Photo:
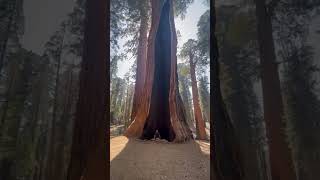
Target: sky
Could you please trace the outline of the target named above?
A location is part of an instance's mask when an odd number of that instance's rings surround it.
[[[194,2],[188,7],[187,12],[185,17],[182,21],[181,18],[175,18],[175,25],[177,32],[179,29],[181,36],[182,37],[178,39],[178,51],[179,53],[179,49],[189,38],[196,39],[197,37],[197,24],[202,14],[210,8],[204,4],[202,0],[194,0]],[[118,69],[117,76],[123,78],[124,74],[128,72],[134,61],[132,58],[129,62],[125,60],[123,61],[118,64]],[[120,53],[121,51],[121,45],[123,45],[124,41],[125,40],[120,40],[119,45],[120,43]],[[178,57],[178,62],[182,62],[179,59]]]
[[[22,46],[28,50],[31,50],[36,53],[40,55],[43,53],[44,48],[44,44],[48,41],[50,36],[58,29],[61,22],[66,18],[68,13],[72,12],[74,4],[74,0],[28,0],[24,2],[24,7],[25,25],[24,34],[22,38]]]

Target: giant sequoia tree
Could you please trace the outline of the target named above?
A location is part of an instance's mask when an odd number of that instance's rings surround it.
[[[108,135],[106,131],[105,110],[107,100],[107,67],[107,59],[106,61],[107,52],[105,48],[107,27],[105,21],[106,23],[108,5],[107,1],[86,1],[86,15],[84,41],[82,66],[80,76],[79,98],[78,101],[73,133],[73,138],[70,163],[68,173],[68,180],[77,180],[81,179],[88,180],[103,180],[107,179],[108,168],[107,167],[106,138]]]
[[[273,179],[276,180],[295,179],[296,177],[294,169],[290,150],[287,141],[282,120],[283,112],[283,106],[281,90],[278,69],[276,61],[276,57],[273,38],[272,23],[271,19],[274,8],[280,0],[273,0],[267,5],[265,0],[255,0],[256,7],[257,27],[257,31],[260,57],[261,71],[261,79],[263,92],[264,116],[266,124],[266,131],[269,142],[269,146],[271,167],[271,171]]]
[[[124,134],[128,137],[139,137],[145,139],[149,139],[153,138],[155,131],[158,130],[162,138],[172,141],[179,142],[189,140],[192,136],[191,132],[186,122],[185,111],[179,92],[177,70],[177,59],[176,55],[177,45],[177,40],[174,21],[173,2],[172,0],[161,1],[151,0],[152,16],[151,28],[149,34],[147,56],[148,61],[146,65],[147,69],[143,95],[140,97],[141,99],[137,113],[133,121]]]
[[[136,71],[135,86],[131,116],[131,121],[133,121],[135,117],[141,102],[140,96],[142,95],[145,81],[146,77],[147,50],[149,25],[150,15],[150,0],[142,0],[138,1],[134,0],[127,0],[127,5],[129,9],[128,14],[130,18],[130,21],[128,26],[128,30],[134,37],[138,37],[138,39],[132,38],[134,39],[127,41],[126,45],[130,51],[134,51],[137,56],[136,60],[137,62],[136,67]],[[175,13],[174,15],[183,18],[187,8],[189,4],[193,2],[193,0],[174,0],[173,6]],[[134,29],[135,25],[133,24],[139,24],[139,29],[138,31]]]
[[[198,55],[199,53],[198,49],[197,48],[197,43],[194,39],[190,39],[183,45],[180,56],[189,60],[190,70],[192,93],[193,100],[194,114],[196,124],[196,128],[197,138],[200,139],[207,139],[206,134],[205,127],[205,123],[203,119],[201,107],[200,109],[200,101],[199,97],[197,81],[196,74],[196,67],[199,60],[202,60],[202,57]]]

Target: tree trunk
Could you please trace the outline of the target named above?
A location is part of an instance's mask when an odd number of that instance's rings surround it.
[[[140,98],[143,92],[143,89],[146,76],[146,70],[147,54],[147,50],[148,36],[147,38],[148,32],[148,15],[143,9],[139,11],[142,13],[141,18],[139,34],[138,54],[137,59],[136,79],[135,86],[133,101],[133,105],[131,115],[131,121],[133,121],[140,103]]]
[[[170,141],[180,142],[188,140],[193,136],[186,122],[185,116],[185,112],[179,92],[178,88],[177,65],[177,59],[176,55],[177,45],[177,40],[174,22],[173,9],[172,0],[169,0],[165,2],[157,0],[151,0],[152,14],[152,21],[149,34],[147,55],[146,76],[143,95],[142,93],[140,104],[134,120],[124,134],[128,137],[140,137],[144,139],[152,139],[155,132],[158,129],[161,137]]]
[[[127,109],[128,109],[129,94],[129,86],[128,84],[126,91],[126,95],[125,102],[123,106],[123,120],[125,125],[125,129],[127,127],[128,123]]]
[[[190,125],[188,126],[194,128],[193,122],[192,107],[191,107],[192,105],[190,97],[191,96],[189,91],[189,87],[187,83],[187,78],[182,76],[179,78],[181,85],[181,96],[184,103],[185,108],[186,112],[186,115],[187,123]]]
[[[221,180],[243,180],[242,168],[241,170],[242,165],[240,157],[240,149],[239,142],[235,134],[235,130],[227,112],[226,107],[223,100],[220,87],[219,70],[219,62],[218,60],[219,56],[218,51],[217,40],[214,34],[215,32],[215,28],[216,20],[214,2],[211,13],[212,20],[211,29],[213,35],[211,36],[213,44],[212,45],[212,52],[211,57],[213,57],[211,62],[213,67],[211,77],[212,81],[213,79],[212,85],[214,85],[213,92],[211,97],[212,107],[213,110],[211,115],[212,119],[210,127],[212,127],[212,132],[214,132],[214,137],[210,138],[213,142],[210,150],[214,153],[210,157],[213,163],[212,170],[212,179]]]
[[[17,81],[19,75],[18,62],[14,61],[13,61],[11,65],[9,65],[9,69],[8,86],[5,94],[6,100],[2,108],[1,120],[0,125],[0,136],[4,134],[5,132],[3,128],[5,128],[5,122],[6,120],[9,107],[9,104],[12,98],[13,95],[14,97],[14,91]]]
[[[38,157],[38,165],[39,163],[37,179],[33,179],[36,180],[41,180],[46,178],[45,176],[45,172],[47,156],[47,144],[46,146],[47,139],[45,134],[47,134],[47,129],[46,127],[49,122],[48,119],[48,114],[47,112],[49,108],[49,87],[48,82],[50,78],[49,76],[50,72],[49,73],[50,69],[48,65],[49,64],[49,60],[45,58],[41,58],[45,65],[46,64],[41,74],[40,73],[42,84],[42,92],[41,101],[39,106],[40,110],[39,111],[39,115],[38,119],[39,119],[41,125],[39,126],[38,127],[38,131],[39,135],[38,136],[37,151],[36,153]]]
[[[56,135],[55,136],[56,130],[56,125],[58,106],[58,94],[60,79],[61,58],[63,48],[65,33],[66,32],[63,32],[63,36],[60,43],[58,52],[57,57],[58,62],[55,76],[55,78],[54,99],[52,117],[49,133],[48,131],[48,139],[47,143],[48,149],[48,155],[46,171],[47,177],[46,179],[50,180],[50,179],[54,180],[53,167],[55,159],[55,147],[56,149],[55,143],[56,143],[55,139]]]
[[[196,64],[193,61],[193,59],[191,55],[190,57],[190,71],[192,87],[192,93],[193,101],[194,111],[196,126],[197,139],[205,140],[207,139],[207,135],[205,129],[205,123],[203,119],[201,110],[200,106],[198,90],[197,82],[196,77],[195,68]]]
[[[100,0],[102,1],[86,1],[86,19],[85,23],[84,46],[83,57],[80,78],[79,96],[73,130],[73,138],[71,152],[71,158],[68,171],[68,180],[106,180],[108,177],[109,168],[107,168],[108,162],[107,146],[109,139],[109,130],[107,129],[106,114],[106,105],[109,100],[108,95],[109,91],[107,87],[108,80],[107,77],[108,72],[107,65],[109,62],[106,58],[108,54],[105,47],[107,41],[106,36],[106,32],[110,30],[105,26],[109,23],[109,19],[107,15],[107,10],[109,7],[109,2]]]
[[[7,45],[10,35],[10,31],[13,24],[14,13],[12,12],[9,18],[8,26],[7,26],[5,39],[2,45],[1,44],[1,49],[0,64],[0,77],[3,75],[1,74],[4,63],[5,54],[6,54]]]
[[[280,83],[273,40],[272,29],[271,16],[265,4],[265,0],[255,0],[256,6],[257,25],[261,68],[264,109],[264,116],[266,124],[266,131],[269,142],[269,147],[272,178],[274,180],[281,180],[296,179],[296,177],[293,164],[290,150],[286,139],[284,123],[282,122],[283,106]]]
[[[74,83],[73,82],[73,70],[74,69],[70,68],[68,74],[68,79],[66,85],[66,94],[65,99],[64,106],[59,124],[58,126],[59,130],[57,134],[56,143],[57,141],[57,146],[55,152],[55,157],[53,167],[52,179],[56,180],[61,179],[65,179],[65,173],[64,175],[65,169],[65,159],[64,149],[66,144],[67,138],[66,140],[67,129],[67,125],[70,120],[69,116],[71,109],[72,105],[73,89],[72,87]]]

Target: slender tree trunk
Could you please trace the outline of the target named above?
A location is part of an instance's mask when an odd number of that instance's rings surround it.
[[[147,52],[148,36],[147,38],[148,30],[148,13],[143,10],[139,11],[142,13],[141,18],[139,34],[138,54],[137,59],[137,63],[136,78],[134,95],[133,100],[133,105],[131,115],[131,121],[133,121],[135,116],[136,116],[137,110],[139,106],[141,100],[140,98],[143,92],[143,89],[146,76],[146,68],[147,56]]]
[[[120,79],[116,79],[115,86],[113,90],[113,94],[112,94],[113,96],[111,105],[112,105],[114,111],[116,109],[118,100],[119,98],[123,98],[119,96],[120,90],[120,83],[121,83]]]
[[[128,124],[130,121],[128,120],[130,115],[129,116],[130,110],[130,103],[129,88],[130,88],[128,84],[126,95],[126,98],[124,110],[125,128],[126,127],[127,129]]]
[[[195,119],[196,123],[196,127],[197,139],[205,140],[207,139],[207,135],[205,129],[205,123],[203,119],[201,110],[200,106],[198,90],[197,82],[196,77],[195,69],[196,64],[193,61],[193,59],[191,55],[190,58],[190,73],[191,77],[192,89],[193,103]]]
[[[53,177],[52,179],[56,180],[61,179],[61,180],[65,179],[65,173],[64,175],[66,164],[65,166],[65,161],[64,148],[66,144],[66,140],[67,126],[69,120],[70,122],[69,114],[71,109],[72,103],[73,91],[72,93],[73,79],[73,73],[71,68],[69,71],[69,75],[66,88],[67,92],[63,110],[59,124],[59,129],[57,136],[57,145],[55,153],[56,155],[53,168],[53,174],[52,172]]]
[[[159,128],[160,134],[165,134],[161,137],[167,136],[166,139],[172,141],[179,142],[187,140],[191,138],[191,132],[186,122],[185,116],[185,112],[178,89],[177,68],[177,59],[176,55],[177,45],[177,40],[174,22],[172,0],[167,1],[164,5],[160,3],[163,1],[153,0],[151,1],[152,13],[152,21],[148,40],[148,44],[146,74],[144,89],[139,106],[133,121],[124,134],[128,137],[140,137],[149,139],[149,138],[153,137],[155,130]],[[159,122],[159,116],[164,116],[163,120]],[[168,38],[159,38],[160,36],[166,37]],[[157,108],[160,104],[162,108]],[[164,59],[159,60],[160,56]],[[162,91],[158,90],[163,87]],[[164,113],[160,113],[161,109]],[[162,71],[166,73],[161,73]],[[160,96],[164,98],[159,98]]]
[[[56,143],[55,139],[56,135],[55,136],[56,130],[56,125],[58,106],[58,93],[60,81],[60,76],[61,60],[62,62],[61,57],[63,48],[65,32],[63,32],[63,36],[60,43],[59,48],[59,50],[57,52],[57,58],[58,62],[55,76],[55,80],[54,99],[53,108],[51,124],[49,127],[52,128],[49,130],[48,137],[48,142],[47,142],[48,150],[47,169],[46,167],[47,178],[45,179],[51,180],[49,179],[55,180],[54,178],[53,169],[55,158],[55,147],[56,149],[55,143]]]
[[[226,107],[222,98],[219,75],[219,56],[218,51],[217,40],[214,34],[215,32],[216,17],[215,14],[215,6],[214,1],[212,5],[211,18],[213,19],[211,24],[212,40],[212,50],[211,57],[213,57],[211,62],[213,67],[211,75],[212,83],[214,88],[212,88],[213,92],[211,97],[212,107],[213,111],[211,111],[212,115],[211,125],[213,134],[211,139],[213,142],[211,149],[214,154],[210,156],[213,163],[212,170],[212,175],[211,179],[222,180],[243,180],[242,168],[241,170],[242,165],[240,157],[240,149],[239,142],[235,134],[235,130],[227,112]]]
[[[14,13],[11,13],[10,17],[9,18],[8,26],[7,26],[5,39],[1,47],[0,65],[0,76],[1,78],[2,67],[3,69],[5,55],[6,53],[7,45],[10,35],[10,31],[13,24]]]
[[[191,113],[192,109],[191,106],[193,105],[189,102],[191,101],[190,98],[189,87],[187,83],[187,79],[185,77],[181,77],[180,81],[181,83],[181,88],[182,94],[181,94],[184,104],[186,112],[186,118],[189,125],[189,127],[193,127],[194,126],[193,124],[193,120],[192,120],[193,118]]]
[[[286,139],[284,123],[282,119],[283,113],[283,106],[280,83],[273,40],[272,29],[271,16],[266,7],[265,0],[256,0],[256,9],[258,37],[259,45],[262,81],[264,109],[264,116],[266,123],[266,130],[269,143],[269,147],[272,178],[274,180],[283,180],[296,179],[291,153]]]
[[[0,126],[1,129],[0,136],[4,134],[2,133],[5,133],[4,129],[5,121],[7,117],[8,107],[9,109],[9,104],[11,100],[11,96],[13,95],[13,90],[15,87],[16,82],[17,78],[18,71],[19,71],[17,67],[19,66],[17,65],[19,64],[16,63],[12,64],[9,71],[11,71],[8,81],[8,86],[5,94],[6,98],[6,100],[2,108],[2,112]]]
[[[133,104],[134,90],[130,85],[128,88],[128,102],[126,108],[126,114],[127,112],[126,119],[126,124],[125,128],[127,128],[130,124],[133,121],[130,121],[130,112],[133,106]]]
[[[41,75],[43,79],[43,92],[42,101],[43,101],[40,106],[40,110],[39,121],[40,119],[42,125],[39,127],[40,131],[38,146],[38,150],[39,158],[39,172],[38,179],[34,179],[37,180],[41,180],[46,178],[46,174],[47,156],[47,152],[48,145],[46,144],[48,141],[48,137],[46,136],[48,129],[48,125],[50,121],[48,119],[48,114],[47,112],[49,108],[49,87],[48,82],[50,79],[49,75],[50,73],[50,69],[48,65],[46,65],[45,69]],[[45,64],[49,64],[49,59],[43,58],[42,60]]]
[[[105,45],[107,41],[106,32],[108,31],[107,26],[109,19],[107,15],[107,10],[109,7],[109,2],[100,0],[102,1],[86,1],[86,15],[84,41],[84,50],[80,78],[80,84],[79,95],[73,131],[73,139],[71,151],[71,158],[68,173],[68,180],[106,180],[108,177],[109,168],[107,168],[109,158],[107,152],[107,144],[109,140],[109,132],[107,128],[106,115],[106,105],[109,100],[108,95],[109,91],[107,87],[108,80],[107,77],[108,72],[107,65],[109,62],[106,58],[108,54],[105,48]]]

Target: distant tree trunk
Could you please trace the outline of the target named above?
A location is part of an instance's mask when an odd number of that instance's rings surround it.
[[[5,55],[6,53],[7,45],[10,35],[10,31],[12,27],[13,23],[14,13],[10,13],[12,14],[10,15],[9,20],[6,31],[6,35],[3,37],[5,38],[1,45],[1,49],[0,64],[0,76],[1,78],[2,67],[3,69]]]
[[[107,77],[108,72],[107,65],[109,62],[106,58],[108,53],[105,48],[107,40],[106,38],[107,26],[109,19],[107,15],[107,10],[109,7],[109,2],[100,0],[102,1],[87,1],[85,28],[84,42],[83,57],[80,78],[79,96],[73,130],[73,138],[71,150],[71,158],[68,171],[68,180],[104,180],[108,179],[109,169],[106,167],[109,161],[107,153],[107,147],[109,132],[107,128],[106,115],[106,105],[109,100],[108,95],[109,91],[107,87],[108,82]]]
[[[120,88],[121,82],[119,78],[117,78],[115,84],[113,91],[112,97],[112,101],[111,105],[113,110],[115,110],[117,106],[118,99],[122,97],[119,97],[120,92]]]
[[[200,102],[203,113],[203,117],[205,122],[210,122],[210,95],[208,90],[207,87],[206,82],[207,84],[207,79],[203,77],[200,79],[199,88]]]
[[[14,64],[8,65],[10,66],[9,69],[8,86],[5,95],[6,99],[2,108],[1,120],[0,125],[1,130],[0,132],[0,136],[4,134],[1,134],[6,132],[3,129],[5,124],[5,120],[6,120],[9,107],[9,104],[11,100],[13,95],[14,95],[14,90],[17,82],[18,77],[17,77],[19,73],[18,65],[19,64],[15,61],[11,63],[13,63]]]
[[[64,172],[65,174],[65,166],[66,168],[65,161],[65,155],[64,150],[66,143],[67,125],[70,120],[69,115],[69,114],[71,110],[73,93],[72,91],[73,81],[73,71],[71,67],[68,71],[68,77],[66,85],[66,93],[64,105],[60,121],[58,126],[59,130],[57,134],[56,143],[57,141],[57,146],[54,153],[56,154],[56,158],[54,159],[53,174],[52,172],[53,177],[52,179],[56,180],[60,179],[62,180],[66,178]]]
[[[37,152],[36,151],[38,162],[38,172],[37,179],[33,179],[36,180],[40,180],[45,179],[45,173],[47,153],[47,144],[46,146],[47,139],[45,134],[47,134],[47,129],[46,127],[49,122],[48,119],[49,99],[49,88],[48,84],[50,72],[50,69],[48,65],[49,64],[49,60],[45,58],[41,58],[45,65],[42,72],[39,76],[41,76],[42,85],[42,92],[41,103],[39,106],[40,110],[39,111],[39,119],[41,126],[38,126],[40,135],[38,135]]]
[[[43,101],[47,100],[46,96],[47,92],[48,92],[46,87],[48,83],[48,63],[43,63],[40,68],[40,70],[41,70],[37,76],[37,81],[32,89],[32,109],[31,114],[32,112],[32,121],[30,130],[31,138],[31,142],[35,144],[36,146],[34,150],[35,150],[35,156],[36,162],[34,166],[32,175],[33,179],[33,180],[37,180],[40,179],[41,168],[42,162],[41,158],[44,154],[45,153],[39,151],[39,147],[41,148],[40,142],[39,142],[41,137],[39,124],[42,124],[43,119],[41,114],[43,113],[44,109],[47,110],[43,103]]]
[[[55,143],[56,143],[55,139],[57,114],[58,110],[58,93],[60,81],[60,78],[61,58],[63,48],[65,32],[63,32],[63,36],[59,45],[59,49],[57,52],[57,67],[55,75],[55,81],[54,96],[53,101],[54,99],[53,108],[52,117],[50,128],[48,132],[48,140],[47,144],[48,148],[48,154],[47,165],[46,169],[47,177],[46,179],[50,180],[55,180],[55,176],[53,173],[53,166],[55,159]]]
[[[149,35],[148,44],[146,72],[146,76],[143,95],[142,93],[140,104],[134,120],[124,134],[128,137],[139,137],[147,139],[153,138],[154,133],[158,128],[161,137],[170,141],[179,142],[189,140],[192,136],[191,132],[186,122],[185,116],[185,112],[179,92],[178,88],[177,65],[177,59],[176,55],[177,45],[177,40],[174,22],[173,9],[172,1],[168,0],[163,4],[160,3],[163,1],[153,0],[151,1],[152,13],[152,21]]]
[[[180,79],[181,87],[181,94],[184,104],[186,112],[186,118],[189,125],[189,127],[194,127],[192,118],[193,120],[192,110],[191,105],[192,107],[190,100],[191,102],[190,95],[189,87],[187,83],[187,79],[185,77],[181,77]]]
[[[205,129],[205,123],[203,119],[201,110],[200,106],[198,90],[196,75],[195,70],[196,66],[196,62],[195,64],[191,54],[190,55],[189,59],[190,67],[190,73],[191,77],[192,89],[193,103],[194,111],[196,126],[197,139],[205,140],[207,139],[207,135]]]
[[[129,120],[130,116],[130,113],[133,106],[134,89],[132,86],[129,86],[129,95],[128,106],[127,110],[128,114],[127,119],[127,123],[125,128],[127,128],[130,124],[132,122],[130,118]]]
[[[126,128],[130,125],[131,121],[130,120],[130,112],[132,107],[133,95],[134,93],[130,85],[128,85],[127,89],[125,106],[124,111],[125,127]]]
[[[123,120],[125,125],[125,129],[127,127],[128,123],[127,108],[128,110],[128,103],[129,99],[128,101],[129,91],[129,85],[126,90],[126,95],[125,102],[123,106],[123,114],[122,112]]]
[[[147,52],[148,36],[147,38],[148,32],[148,12],[147,14],[145,10],[140,10],[141,14],[142,12],[141,18],[139,34],[138,54],[137,59],[136,79],[135,86],[133,101],[133,105],[131,115],[131,121],[133,121],[135,116],[136,116],[137,110],[139,106],[141,100],[140,98],[143,92],[143,89],[146,76],[146,70],[147,56]]]
[[[280,83],[277,65],[272,32],[271,14],[268,11],[264,0],[255,0],[256,6],[257,25],[260,56],[263,95],[264,111],[264,118],[266,122],[266,131],[269,142],[269,147],[272,178],[274,180],[283,180],[296,179],[291,153],[287,141],[286,142],[285,127],[282,119],[283,111],[283,106]]]
[[[211,31],[213,34],[211,37],[213,42],[212,47],[212,68],[213,92],[211,97],[212,107],[213,111],[211,116],[212,118],[210,127],[212,127],[213,136],[212,140],[214,144],[211,146],[213,153],[211,157],[211,161],[213,162],[213,166],[211,166],[213,179],[220,180],[242,180],[243,176],[242,163],[240,157],[240,149],[239,142],[235,134],[235,130],[227,112],[226,107],[223,100],[220,87],[219,70],[219,59],[217,40],[214,34],[215,32],[216,17],[215,14],[215,5],[213,1],[213,5],[211,17],[213,19],[211,25]]]

